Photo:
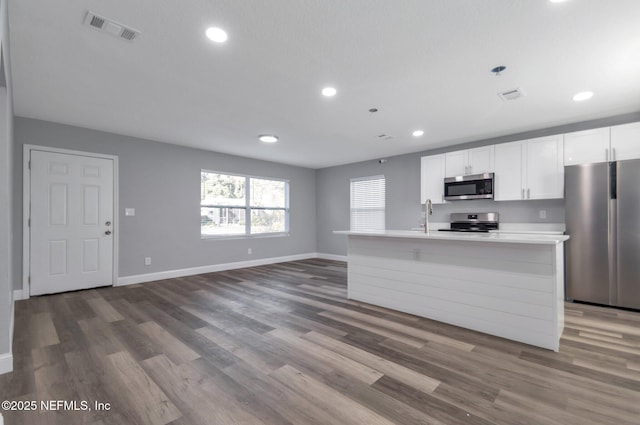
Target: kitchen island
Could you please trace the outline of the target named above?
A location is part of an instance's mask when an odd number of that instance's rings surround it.
[[[488,233],[474,233],[398,231],[387,230],[376,232],[337,231],[333,233],[348,235],[348,298],[404,312],[557,351],[564,324],[564,242],[570,237],[563,235]]]

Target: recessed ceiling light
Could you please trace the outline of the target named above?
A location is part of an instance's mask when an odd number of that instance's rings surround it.
[[[549,0],[550,2],[555,3],[561,3],[567,1],[565,0]]]
[[[331,97],[336,95],[337,91],[335,88],[331,87],[326,87],[322,89],[322,94],[327,97]]]
[[[573,96],[573,100],[577,102],[587,100],[593,97],[594,93],[590,91],[586,91],[584,92],[580,92]]]
[[[223,30],[219,28],[215,27],[211,27],[206,30],[206,35],[210,40],[215,42],[218,43],[222,43],[226,41],[228,37],[227,33]]]
[[[262,134],[264,135],[259,135],[259,140],[266,143],[274,143],[278,141],[278,137],[274,135]]]
[[[417,130],[413,131],[412,135],[415,137],[420,137],[424,135],[424,131],[422,130]]]

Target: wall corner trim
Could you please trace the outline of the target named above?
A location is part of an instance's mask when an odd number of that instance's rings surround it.
[[[288,256],[275,257],[246,261],[227,263],[173,270],[144,274],[119,277],[116,286],[122,286],[167,279],[194,275],[228,270],[258,266],[283,262],[303,260],[305,259],[318,258],[333,259],[331,258],[323,257],[324,254],[312,253],[306,253]]]
[[[13,370],[13,357],[12,353],[4,353],[0,354],[0,375],[5,373],[12,372]]]

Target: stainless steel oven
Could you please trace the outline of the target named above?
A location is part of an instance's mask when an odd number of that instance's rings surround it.
[[[447,200],[494,199],[494,173],[482,173],[484,174],[469,175],[453,177],[448,177],[444,179],[444,199]]]

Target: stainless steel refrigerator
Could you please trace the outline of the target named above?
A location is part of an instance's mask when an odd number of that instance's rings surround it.
[[[566,246],[566,295],[568,299],[636,309],[640,309],[640,159],[614,162],[578,165],[565,167],[565,204],[567,233],[570,237]]]

